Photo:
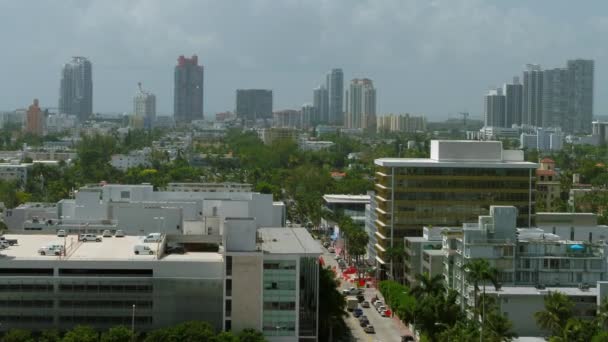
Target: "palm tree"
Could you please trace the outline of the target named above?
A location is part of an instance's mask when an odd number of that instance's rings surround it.
[[[595,319],[600,329],[604,329],[608,323],[608,297],[604,297],[599,306],[598,307],[598,311],[597,315]]]
[[[423,274],[416,274],[415,277],[418,285],[412,289],[411,288],[410,294],[415,297],[418,298],[429,295],[436,295],[441,293],[444,289],[443,278],[443,274],[438,274],[431,277],[427,272]]]
[[[559,292],[550,292],[544,299],[545,310],[537,312],[534,315],[537,324],[543,329],[550,331],[552,335],[561,336],[562,329],[566,326],[567,320],[573,316],[572,307],[573,309],[573,304],[567,296]]]
[[[487,319],[484,319],[484,323],[488,327],[487,334],[488,340],[492,341],[501,342],[508,342],[513,340],[517,335],[512,330],[513,325],[511,321],[494,309],[490,314],[487,315]]]
[[[467,264],[465,268],[467,280],[471,283],[473,283],[474,289],[474,309],[477,310],[478,304],[479,282],[483,283],[483,294],[485,297],[485,291],[486,281],[491,281],[496,288],[498,286],[497,279],[498,274],[498,270],[490,265],[486,259],[475,259]]]

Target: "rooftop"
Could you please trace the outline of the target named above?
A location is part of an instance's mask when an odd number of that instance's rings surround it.
[[[354,203],[366,204],[370,203],[370,195],[355,195],[333,194],[328,194],[323,196],[324,201],[328,203],[343,203],[347,204]]]
[[[143,236],[133,236],[102,238],[102,242],[79,242],[76,234],[71,234],[64,238],[53,235],[5,234],[6,239],[18,239],[18,244],[0,251],[0,261],[5,258],[21,260],[44,260],[48,261],[52,260],[75,261],[97,261],[101,260],[116,261],[149,261],[156,260],[156,255],[134,255],[134,246],[139,245],[146,245],[156,251],[159,247],[159,243],[143,243]],[[222,257],[220,253],[212,252],[188,252],[182,255],[167,255],[160,260],[178,260],[215,261],[221,261]],[[43,256],[38,253],[38,249],[45,246],[53,244],[65,245],[66,247],[66,256]]]
[[[305,228],[261,228],[257,231],[262,241],[261,248],[264,252],[274,254],[313,254],[318,255],[322,254],[322,250],[318,243],[315,241]]]
[[[491,286],[486,288],[486,293],[490,294],[507,295],[520,295],[524,296],[535,295],[545,295],[551,292],[559,292],[569,296],[598,296],[598,291],[597,287],[591,287],[586,290],[582,290],[577,287],[547,287],[544,289],[538,289],[533,286],[504,286],[497,292],[494,287]]]

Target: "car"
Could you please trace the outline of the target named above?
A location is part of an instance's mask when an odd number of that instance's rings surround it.
[[[8,239],[4,236],[0,236],[0,242],[2,243],[6,243],[11,246],[19,244],[17,239]]]
[[[80,234],[79,239],[79,241],[88,242],[101,242],[102,240],[102,238],[94,234]]]
[[[369,324],[369,320],[360,320],[359,322],[360,326],[364,328]]]
[[[376,309],[380,306],[384,305],[384,303],[382,301],[378,300],[376,300],[373,304]]]
[[[329,247],[328,250],[329,253],[335,253],[335,251],[334,247]]]
[[[353,315],[354,317],[358,318],[363,315],[363,313],[362,309],[358,308],[356,308],[355,310],[354,308]]]
[[[359,303],[362,303],[365,299],[363,295],[361,294],[357,295],[356,297]]]
[[[370,308],[370,303],[368,301],[364,301],[361,303],[361,307],[364,308]]]
[[[368,317],[366,315],[362,315],[357,319],[361,322],[362,321],[367,321],[365,320],[369,321]]]
[[[147,243],[151,243],[161,242],[162,238],[162,235],[159,233],[150,233],[144,238],[144,242]]]
[[[183,246],[167,246],[165,250],[165,253],[168,254],[184,254],[185,252],[185,250]]]
[[[67,235],[65,230],[62,229],[57,231],[57,236],[60,237],[65,237]]]
[[[60,256],[62,253],[64,249],[63,245],[57,244],[51,244],[42,247],[38,249],[38,253],[43,256],[47,255],[51,255]]]
[[[342,295],[350,295],[350,290],[346,289],[344,289],[341,291]]]
[[[380,299],[376,296],[374,296],[373,298],[372,296],[371,303],[373,304]]]
[[[383,305],[377,308],[378,313],[380,313],[381,314],[383,310],[384,312],[387,308],[387,307]]]
[[[155,254],[155,251],[148,246],[146,245],[135,245],[134,248],[134,254],[137,255],[144,255],[146,254],[151,255]]]
[[[124,231],[122,230],[117,230],[114,236],[117,237],[124,237],[125,235]]]
[[[371,325],[367,325],[364,329],[365,332],[369,334],[371,334],[375,333],[375,330],[373,326]]]
[[[415,340],[415,338],[411,335],[403,335],[405,336],[401,336],[401,342],[414,342]]]
[[[333,258],[337,261],[340,262],[341,260],[341,256],[337,255]]]
[[[392,312],[391,311],[390,309],[385,309],[387,310],[382,310],[380,313],[382,317],[390,317]]]
[[[102,234],[102,235],[105,239],[107,237],[111,237],[113,236],[110,230],[104,230]]]

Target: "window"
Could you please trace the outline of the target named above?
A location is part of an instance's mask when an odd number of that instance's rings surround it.
[[[225,311],[225,315],[226,317],[230,317],[231,316],[232,304],[231,300],[226,300],[225,303],[225,307],[226,307]]]
[[[227,276],[231,276],[232,274],[232,256],[226,256],[226,274]]]
[[[121,199],[130,199],[130,191],[121,191],[120,193]]]
[[[231,296],[232,294],[232,279],[226,279],[226,296]]]

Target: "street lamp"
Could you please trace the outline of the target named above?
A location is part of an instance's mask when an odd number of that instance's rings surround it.
[[[133,342],[135,339],[135,312],[136,306],[134,303],[132,306],[132,320],[131,324],[132,340]]]

